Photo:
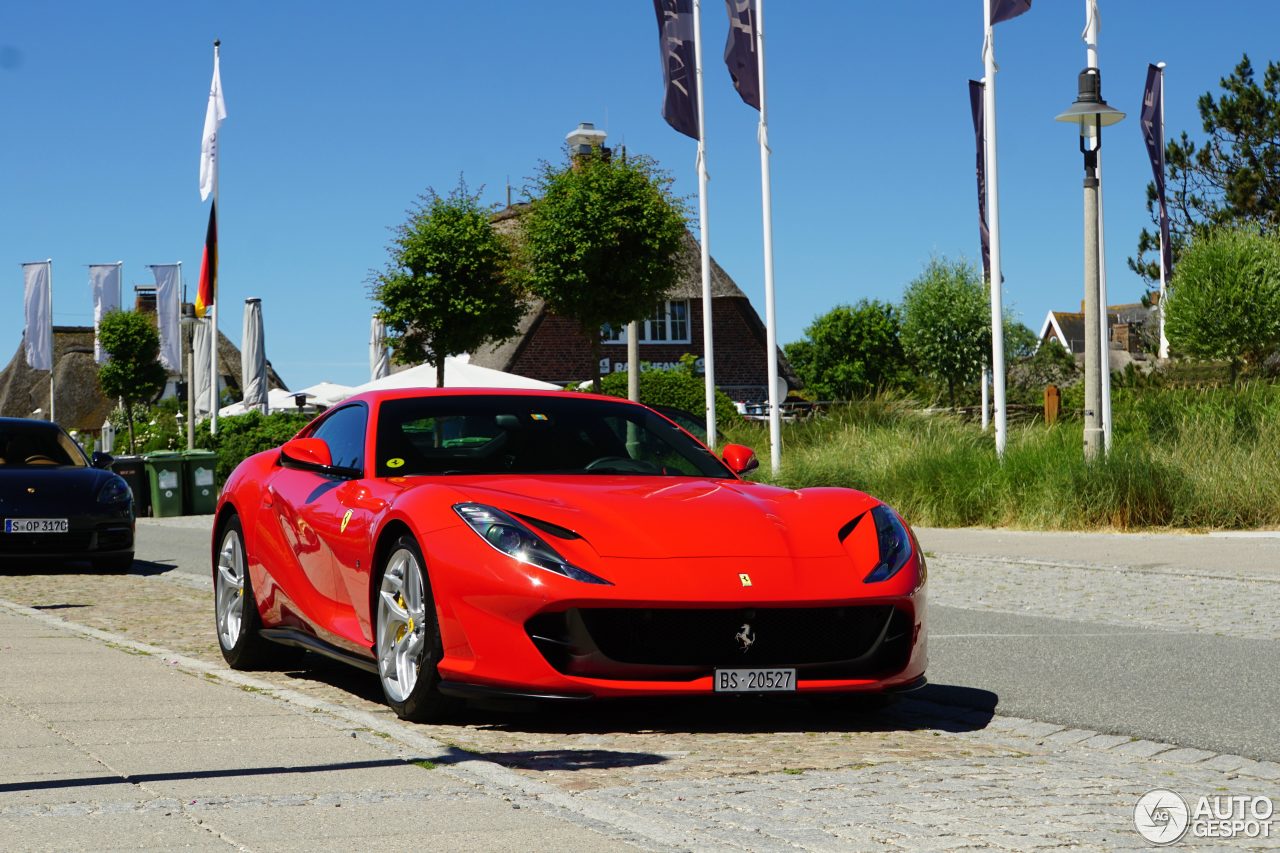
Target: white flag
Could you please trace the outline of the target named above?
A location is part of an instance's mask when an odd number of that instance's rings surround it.
[[[94,352],[95,362],[101,364],[108,360],[107,354],[102,350],[98,337],[99,329],[102,318],[107,312],[119,309],[122,278],[122,262],[113,264],[89,265],[89,282],[92,292],[94,311]]]
[[[36,370],[53,370],[53,356],[51,288],[51,261],[23,264],[24,284],[24,347],[28,366]]]
[[[227,116],[220,80],[218,48],[215,44],[213,75],[202,136],[199,178],[201,200],[206,200],[217,184],[218,150],[218,131],[221,123]]]
[[[193,339],[193,363],[196,412],[198,416],[208,415],[210,408],[211,345],[210,320],[196,322]]]
[[[160,341],[160,363],[172,373],[181,373],[182,365],[181,354],[180,319],[180,289],[181,285],[180,264],[168,264],[164,265],[150,265],[156,281],[156,308]]]
[[[385,323],[375,315],[372,319],[371,326],[370,359],[371,382],[389,375],[390,371],[385,332]]]

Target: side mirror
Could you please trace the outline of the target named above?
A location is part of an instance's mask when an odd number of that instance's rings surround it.
[[[759,463],[752,449],[743,445],[729,444],[723,448],[723,458],[725,463],[735,474],[742,475],[759,468]]]
[[[92,467],[97,469],[110,470],[115,458],[110,454],[96,450],[91,457],[91,463]]]
[[[332,457],[330,449],[324,440],[316,438],[295,438],[285,443],[281,448],[281,459],[282,463],[292,462],[310,468],[328,468],[332,466]]]

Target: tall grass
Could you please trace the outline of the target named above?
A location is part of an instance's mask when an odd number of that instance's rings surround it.
[[[1280,525],[1280,386],[1260,384],[1231,389],[1118,389],[1113,401],[1113,449],[1106,459],[1089,465],[1084,459],[1079,421],[1047,427],[1040,422],[1011,429],[1003,464],[996,459],[992,434],[950,415],[924,413],[907,401],[884,399],[849,405],[807,422],[783,425],[783,466],[777,482],[784,486],[843,485],[867,491],[897,507],[912,523],[936,526],[1004,526],[1045,529],[1130,528],[1240,528]],[[742,424],[725,438],[754,446],[767,470],[768,432],[761,424]]]

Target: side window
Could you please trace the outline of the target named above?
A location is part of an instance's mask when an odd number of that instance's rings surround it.
[[[360,405],[353,405],[336,411],[327,417],[311,436],[323,440],[329,445],[333,465],[362,470],[364,466],[364,455],[367,414],[365,407]]]

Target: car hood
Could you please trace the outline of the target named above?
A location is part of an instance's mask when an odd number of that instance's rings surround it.
[[[0,467],[0,517],[64,517],[84,511],[84,507],[94,505],[99,491],[105,483],[116,475],[109,471],[86,467],[31,466],[27,467]]]
[[[487,504],[530,520],[565,528],[583,538],[601,557],[662,558],[722,557],[816,557],[843,555],[838,530],[878,501],[856,490],[823,488],[794,491],[737,480],[596,475],[505,478],[478,478],[450,484],[460,500]]]

